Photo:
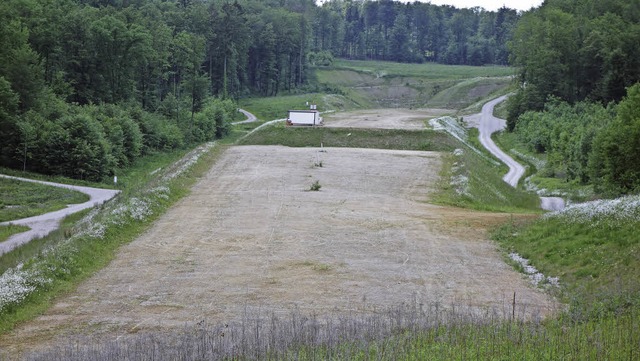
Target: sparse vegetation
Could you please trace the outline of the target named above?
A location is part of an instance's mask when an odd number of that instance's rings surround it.
[[[309,189],[311,191],[319,191],[322,187],[318,180],[315,180],[312,184]]]
[[[469,360],[513,359],[523,360],[558,359],[585,360],[616,359],[635,359],[640,352],[638,344],[640,334],[635,313],[617,317],[607,317],[599,321],[575,322],[564,319],[524,321],[505,321],[504,315],[494,310],[486,310],[480,315],[474,310],[437,304],[427,305],[409,304],[375,314],[350,313],[321,317],[294,312],[286,316],[247,313],[238,324],[209,324],[203,322],[187,327],[180,332],[130,335],[113,341],[78,339],[52,349],[28,355],[28,360],[112,360],[118,358],[134,361],[151,359],[158,360],[320,360],[332,359],[343,360]]]

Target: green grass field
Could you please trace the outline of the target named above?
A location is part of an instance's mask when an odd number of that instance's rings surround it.
[[[0,222],[14,220],[38,215],[50,212],[64,208],[69,204],[83,203],[89,200],[89,196],[79,192],[62,188],[4,178],[0,178]]]
[[[339,147],[369,148],[411,150],[436,151],[452,151],[456,145],[456,141],[443,133],[426,130],[413,131],[409,130],[363,129],[316,127],[286,127],[282,123],[270,126],[253,133],[239,142],[240,145],[280,145],[294,147]]]
[[[502,77],[514,75],[515,69],[510,67],[502,66],[486,66],[480,67],[474,66],[452,65],[446,65],[434,63],[413,64],[411,63],[399,63],[380,61],[368,61],[337,59],[332,66],[337,69],[346,69],[355,71],[380,77],[390,76],[391,77],[421,77],[434,80],[466,79],[480,77]]]

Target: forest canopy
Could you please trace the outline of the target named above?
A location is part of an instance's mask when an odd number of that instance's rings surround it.
[[[146,154],[180,147],[225,136],[229,121],[235,111],[233,100],[250,95],[271,96],[304,90],[309,84],[311,66],[331,65],[333,56],[413,62],[431,61],[455,64],[506,64],[507,58],[506,45],[519,14],[506,8],[490,13],[479,8],[467,10],[421,3],[405,4],[388,0],[374,1],[356,1],[332,0],[320,6],[311,0],[6,0],[0,3],[0,112],[0,165],[27,170],[93,180],[101,180]]]
[[[516,132],[518,138],[533,150],[546,153],[548,161],[545,171],[548,175],[585,185],[593,185],[595,193],[613,196],[621,194],[640,192],[640,94],[640,0],[547,0],[541,7],[523,15],[517,26],[510,44],[513,65],[517,66],[520,88],[517,94],[509,99],[508,129]]]

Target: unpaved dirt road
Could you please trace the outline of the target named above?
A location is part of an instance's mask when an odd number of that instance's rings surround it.
[[[192,193],[169,210],[140,238],[123,247],[110,265],[79,286],[77,290],[61,298],[43,315],[0,338],[0,349],[37,348],[48,342],[61,342],[74,335],[93,335],[111,340],[134,332],[178,329],[201,320],[231,322],[247,312],[259,310],[287,315],[293,309],[320,315],[327,313],[370,312],[409,302],[484,309],[491,308],[504,315],[511,315],[512,294],[517,293],[517,313],[520,317],[551,312],[557,307],[554,301],[539,289],[535,289],[517,272],[503,261],[495,245],[486,239],[485,227],[505,220],[507,216],[435,206],[427,203],[441,166],[439,154],[430,152],[396,151],[365,149],[329,148],[322,152],[315,148],[291,148],[276,146],[237,146],[228,148],[205,177],[194,186]],[[308,191],[316,179],[322,187],[320,191]],[[322,160],[322,167],[313,166]]]
[[[76,212],[99,205],[115,197],[121,191],[55,183],[16,177],[4,175],[0,175],[0,177],[36,183],[79,191],[90,196],[90,200],[84,203],[68,205],[66,208],[53,212],[27,218],[0,223],[0,225],[12,224],[29,226],[30,230],[12,236],[8,239],[0,244],[0,255],[8,252],[15,248],[27,243],[33,239],[45,236],[52,232],[59,227],[60,221],[65,217]]]

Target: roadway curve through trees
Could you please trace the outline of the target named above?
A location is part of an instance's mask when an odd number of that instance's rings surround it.
[[[43,237],[47,235],[59,227],[61,220],[65,217],[76,212],[99,205],[115,197],[121,191],[115,190],[94,188],[90,187],[78,186],[35,180],[4,175],[0,175],[0,177],[36,183],[75,190],[89,195],[90,200],[84,203],[68,205],[66,208],[56,211],[36,216],[0,223],[0,226],[10,224],[27,226],[31,230],[11,236],[8,240],[0,243],[0,255],[4,254],[36,238]]]
[[[513,187],[516,187],[520,179],[524,174],[525,170],[523,166],[517,162],[498,147],[491,138],[491,135],[506,128],[506,120],[493,116],[494,107],[501,102],[505,100],[508,96],[501,96],[485,104],[482,109],[481,113],[476,114],[466,117],[465,120],[471,125],[479,129],[479,138],[482,145],[491,153],[503,162],[509,167],[509,171],[502,179]],[[565,205],[564,199],[557,197],[540,197],[541,201],[541,208],[545,210],[554,211],[563,209]]]
[[[247,118],[246,120],[235,122],[231,123],[232,125],[249,123],[257,121],[257,117],[251,113],[243,109],[238,109],[238,112],[240,112],[244,114]]]

